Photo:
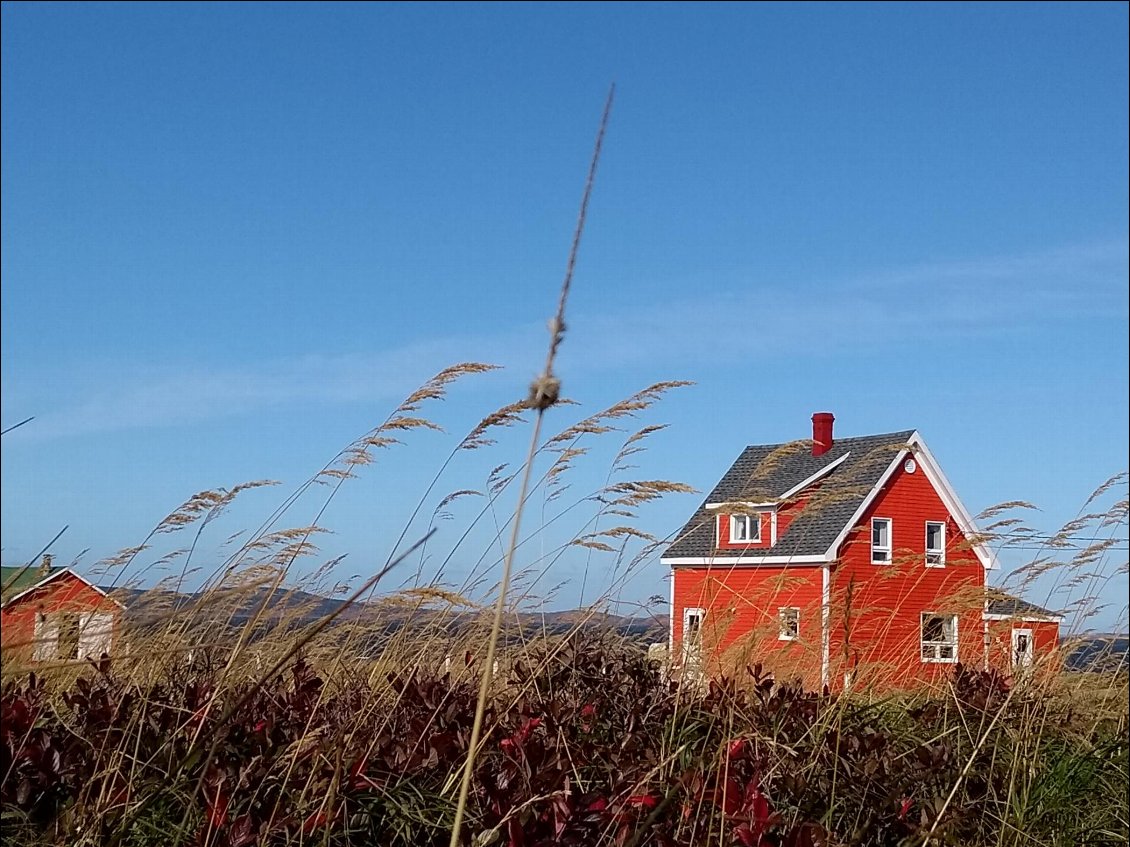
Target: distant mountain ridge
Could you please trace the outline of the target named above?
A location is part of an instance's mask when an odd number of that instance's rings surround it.
[[[284,621],[296,627],[306,626],[340,611],[340,622],[362,622],[369,617],[387,633],[395,632],[410,622],[420,625],[438,625],[454,634],[482,618],[479,610],[439,610],[410,602],[400,603],[384,598],[367,602],[358,602],[343,610],[348,601],[297,590],[275,589],[273,599],[268,599],[261,624],[272,626]],[[611,630],[628,637],[666,642],[668,626],[667,615],[625,616],[579,609],[543,612],[521,612],[509,618],[527,632],[542,631],[551,635],[564,634],[577,627]],[[1126,671],[1130,660],[1130,635],[1115,633],[1091,633],[1061,638],[1068,650],[1064,665],[1071,671]],[[177,594],[168,591],[131,589],[108,589],[126,604],[129,622],[143,627],[160,625],[170,613],[199,611],[205,596],[201,593]],[[267,588],[251,590],[234,589],[208,595],[208,601],[221,615],[211,622],[237,627],[251,623],[265,598]]]
[[[200,622],[238,627],[250,623],[266,603],[261,623],[270,626],[284,622],[295,627],[307,626],[337,612],[340,623],[373,621],[389,632],[394,632],[410,622],[421,625],[437,625],[454,632],[482,619],[483,610],[437,609],[434,605],[396,598],[384,598],[348,605],[345,599],[327,597],[303,591],[278,589],[269,598],[265,587],[249,591],[238,589],[209,593],[177,594],[173,592],[135,589],[114,589],[113,594],[127,606],[127,621],[141,627],[159,626],[175,613],[199,613]],[[654,636],[654,640],[666,640],[667,617],[652,615],[626,616],[581,609],[510,614],[507,619],[528,631],[543,630],[548,634],[563,634],[577,627],[607,629],[632,637]],[[205,602],[212,608],[206,611]]]

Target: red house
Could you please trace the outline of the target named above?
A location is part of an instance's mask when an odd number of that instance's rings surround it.
[[[51,567],[50,557],[46,556],[40,568],[0,567],[2,598],[0,605],[0,642],[6,660],[17,654],[24,661],[45,662],[66,662],[112,654],[120,642],[123,605],[101,589],[70,569]]]
[[[676,665],[693,672],[734,668],[756,661],[810,685],[908,687],[944,677],[956,662],[977,666],[995,665],[1013,673],[1035,665],[1058,645],[1059,615],[987,588],[986,572],[998,566],[992,551],[980,541],[974,522],[916,430],[842,439],[833,438],[833,414],[816,413],[810,441],[746,447],[666,550],[661,562],[671,567],[670,648]]]

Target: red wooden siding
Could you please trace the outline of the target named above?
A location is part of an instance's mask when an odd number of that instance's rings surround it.
[[[719,662],[723,668],[740,666],[759,660],[783,676],[799,676],[811,686],[820,683],[822,568],[808,566],[714,567],[679,567],[674,570],[673,635],[674,657],[679,658],[683,639],[684,610],[698,607],[706,611],[703,627],[703,650],[711,662]],[[799,637],[794,641],[779,640],[779,610],[784,607],[799,608]]]
[[[961,662],[981,666],[984,656],[983,607],[984,569],[921,467],[909,474],[900,465],[842,546],[837,566],[833,570],[830,622],[830,681],[840,683],[845,672],[851,671],[853,684],[876,684],[884,688],[914,685],[949,675],[954,664],[923,661],[920,646],[922,612],[957,616],[957,657]],[[946,522],[946,551],[944,568],[925,566],[925,526],[928,521]],[[890,518],[891,564],[871,564],[871,518]]]
[[[1016,673],[1012,653],[1012,631],[1017,630],[1030,630],[1033,638],[1033,668],[1038,672],[1057,672],[1060,668],[1061,658],[1058,651],[1059,643],[1059,623],[1052,621],[1026,621],[1019,618],[1006,620],[993,620],[988,622],[988,658],[991,665],[1007,673]]]
[[[121,623],[120,606],[71,573],[64,573],[42,586],[24,595],[0,610],[0,635],[5,653],[14,649],[24,660],[31,657],[35,634],[36,614],[82,613],[93,612],[113,614],[112,638],[113,645],[119,644]]]

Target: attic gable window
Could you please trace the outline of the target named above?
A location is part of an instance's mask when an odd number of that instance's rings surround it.
[[[940,615],[930,612],[922,612],[921,617],[921,660],[927,663],[957,663],[957,615]]]
[[[740,543],[759,543],[761,539],[761,522],[759,514],[746,514],[742,515],[729,515],[729,542],[733,544]]]
[[[877,518],[872,518],[871,560],[873,564],[889,564],[892,560],[892,520],[888,518]]]
[[[945,523],[928,521],[925,525],[925,563],[927,567],[945,567]]]

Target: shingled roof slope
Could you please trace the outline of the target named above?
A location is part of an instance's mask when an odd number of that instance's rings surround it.
[[[40,567],[1,566],[0,571],[0,602],[4,603],[35,586],[49,577],[54,575],[64,569],[59,567],[50,568],[46,570]]]
[[[777,501],[789,491],[845,456],[841,464],[820,480],[819,495],[815,496],[772,547],[748,551],[749,556],[787,556],[820,555],[827,551],[902,448],[906,447],[914,431],[907,430],[892,433],[836,440],[829,451],[818,457],[811,456],[811,441],[799,441],[782,444],[750,446],[745,449],[685,525],[664,554],[664,558],[710,558],[717,555],[732,556],[736,551],[718,551],[716,547],[714,513],[706,508],[707,504],[738,502],[768,503]]]
[[[1044,617],[1051,618],[1060,617],[1060,613],[1052,611],[996,589],[989,589],[986,610],[987,614],[1022,618],[1027,617]]]

